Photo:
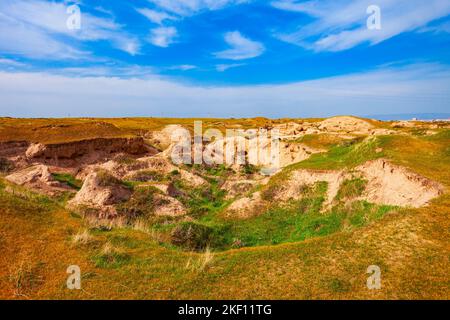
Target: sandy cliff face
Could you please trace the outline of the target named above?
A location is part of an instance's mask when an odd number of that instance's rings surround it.
[[[25,153],[30,144],[29,142],[23,141],[9,141],[7,142],[0,142],[0,157],[15,157],[21,155]]]
[[[432,199],[437,197],[443,193],[443,188],[437,183],[433,181],[408,170],[400,166],[394,165],[384,159],[379,159],[374,161],[370,161],[357,168],[368,181],[364,196],[367,201],[379,204],[385,204],[397,206],[421,207],[425,205]]]
[[[121,153],[132,155],[156,154],[157,150],[147,146],[142,138],[134,137],[136,138],[103,138],[71,142],[59,144],[33,144],[28,147],[25,154],[30,161],[36,161],[61,166],[75,166],[81,164],[86,164],[93,163],[110,158],[116,154]]]

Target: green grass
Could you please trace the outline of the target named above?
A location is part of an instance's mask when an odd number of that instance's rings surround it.
[[[95,256],[94,256],[93,260],[95,264],[96,267],[101,268],[118,268],[130,262],[131,258],[129,254],[116,252],[112,252],[110,253],[101,253]]]
[[[190,215],[197,218],[217,213],[224,209],[228,203],[225,199],[226,191],[220,189],[219,180],[211,178],[206,178],[209,183],[205,186],[198,188],[192,188],[188,186],[182,181],[177,178],[174,182],[174,186],[183,192],[183,195],[178,197],[178,198],[189,210]]]
[[[351,203],[338,202],[333,208],[325,212],[322,211],[327,185],[323,181],[312,187],[305,187],[303,196],[301,200],[293,201],[283,206],[277,205],[272,206],[268,211],[256,217],[242,220],[236,219],[224,219],[217,215],[211,214],[199,218],[198,223],[208,229],[209,244],[213,249],[220,250],[232,248],[239,242],[239,247],[243,246],[250,247],[301,241],[312,238],[327,236],[341,231],[364,226],[375,220],[379,219],[389,212],[393,211],[395,208],[391,206],[380,206],[363,201],[355,201]],[[362,182],[356,179],[350,181],[344,189],[354,189],[353,185],[361,186]],[[355,195],[354,190],[350,194]]]
[[[361,140],[360,138],[343,142],[331,148],[328,152],[312,155],[309,159],[293,165],[288,168],[291,169],[306,168],[313,169],[338,169],[355,167],[369,160],[377,159],[383,156],[383,153],[377,153],[376,149],[380,147],[381,143],[379,137],[374,137]]]
[[[136,189],[131,197],[128,201],[121,203],[116,206],[117,211],[119,214],[132,219],[139,217],[146,217],[148,218],[152,216],[154,212],[155,202],[155,195],[162,192],[156,188],[152,187],[141,187]]]
[[[341,185],[339,190],[336,196],[336,200],[352,199],[362,195],[363,191],[364,191],[368,181],[361,178],[354,178],[352,179],[348,179],[344,181]]]
[[[81,189],[82,185],[83,184],[81,180],[76,179],[75,177],[70,174],[66,173],[52,173],[52,175],[55,180],[65,184],[74,189],[79,190]]]

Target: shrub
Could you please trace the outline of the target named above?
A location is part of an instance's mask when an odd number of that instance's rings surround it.
[[[84,230],[83,232],[80,232],[73,236],[72,238],[72,242],[75,244],[87,245],[93,241],[94,241],[94,237],[90,234],[88,230]]]
[[[246,164],[246,165],[242,167],[242,172],[247,175],[251,175],[256,173],[258,172],[258,168],[255,166],[251,164]]]
[[[114,159],[117,163],[125,165],[132,165],[137,163],[137,160],[125,154],[118,154]]]
[[[188,270],[195,272],[201,272],[212,263],[214,256],[215,255],[211,252],[210,248],[206,248],[205,252],[203,253],[199,256],[194,258],[190,257],[187,263],[185,268]]]
[[[211,242],[213,234],[213,229],[204,225],[199,224],[191,222],[184,222],[179,225],[172,231],[171,236],[171,243],[178,246],[191,250],[203,250],[209,246]]]
[[[149,187],[145,188],[137,188],[131,197],[127,202],[119,204],[117,207],[117,212],[122,215],[132,218],[142,216],[148,216],[152,214],[154,210],[155,204],[155,194],[160,192],[159,190],[153,187]]]
[[[282,186],[273,184],[267,188],[262,191],[261,196],[262,199],[268,201],[273,201],[276,197],[282,190]]]
[[[150,170],[143,170],[137,172],[130,177],[130,180],[135,181],[141,182],[156,181],[161,181],[164,179],[164,175],[156,171]]]

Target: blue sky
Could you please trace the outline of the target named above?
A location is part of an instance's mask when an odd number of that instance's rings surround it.
[[[75,1],[13,0],[0,2],[0,115],[28,117],[95,116],[248,117],[252,116],[289,117],[329,116],[340,114],[368,115],[410,113],[450,113],[450,0],[272,0],[195,0]],[[81,29],[69,29],[66,24],[70,16],[66,9],[75,3],[81,10]],[[371,4],[381,9],[381,29],[367,29],[367,20],[371,14],[366,11]]]

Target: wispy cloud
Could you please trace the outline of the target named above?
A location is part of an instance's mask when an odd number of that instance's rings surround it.
[[[206,10],[219,10],[231,5],[236,5],[252,1],[250,0],[147,0],[151,3],[160,9],[183,17],[190,16]]]
[[[195,69],[197,69],[197,66],[193,65],[183,64],[185,65],[178,65],[172,66],[167,69],[172,70],[176,70],[187,71]]]
[[[97,76],[75,77],[45,73],[24,73],[0,72],[0,95],[2,99],[1,116],[31,116],[35,117],[77,116],[151,116],[196,117],[208,116],[223,117],[243,117],[263,115],[273,117],[293,117],[326,116],[340,114],[353,114],[358,115],[433,112],[447,112],[450,99],[450,67],[438,64],[416,64],[400,67],[392,67],[377,69],[367,72],[282,85],[238,86],[191,86],[160,78],[152,77],[146,79]]]
[[[368,0],[312,0],[308,1],[286,0],[278,0],[271,3],[273,7],[283,10],[293,11],[311,16],[314,20],[311,24],[299,26],[298,30],[278,33],[275,35],[280,39],[316,51],[339,51],[346,50],[361,44],[366,43],[374,45],[405,32],[414,31],[437,19],[450,15],[450,0],[380,0],[376,1]],[[366,12],[367,8],[374,3],[381,8],[382,22],[382,30],[370,30],[365,26],[368,16]]]
[[[176,17],[165,12],[153,10],[146,8],[135,9],[138,12],[154,23],[161,25],[164,21],[169,20],[177,20],[177,17]]]
[[[251,40],[242,35],[239,31],[235,31],[226,33],[224,38],[226,43],[232,48],[213,54],[218,58],[233,60],[241,60],[253,58],[260,56],[266,50],[263,44],[259,42]]]
[[[244,65],[246,64],[220,64],[216,65],[216,70],[219,72],[224,72],[228,70],[229,69],[239,67]]]
[[[156,46],[165,48],[166,47],[175,42],[174,41],[178,34],[177,29],[174,27],[157,27],[159,28],[152,29],[149,38],[148,37],[149,42]]]
[[[52,59],[77,58],[88,56],[89,53],[75,47],[68,39],[72,39],[80,42],[105,40],[111,42],[114,47],[133,55],[138,53],[140,45],[138,39],[122,31],[122,27],[110,18],[100,18],[86,12],[82,12],[81,21],[81,30],[72,30],[67,27],[67,20],[69,16],[67,12],[67,7],[64,3],[39,0],[17,0],[0,3],[0,27],[2,31],[0,35],[0,49],[4,52],[22,55],[33,58],[46,57]]]

